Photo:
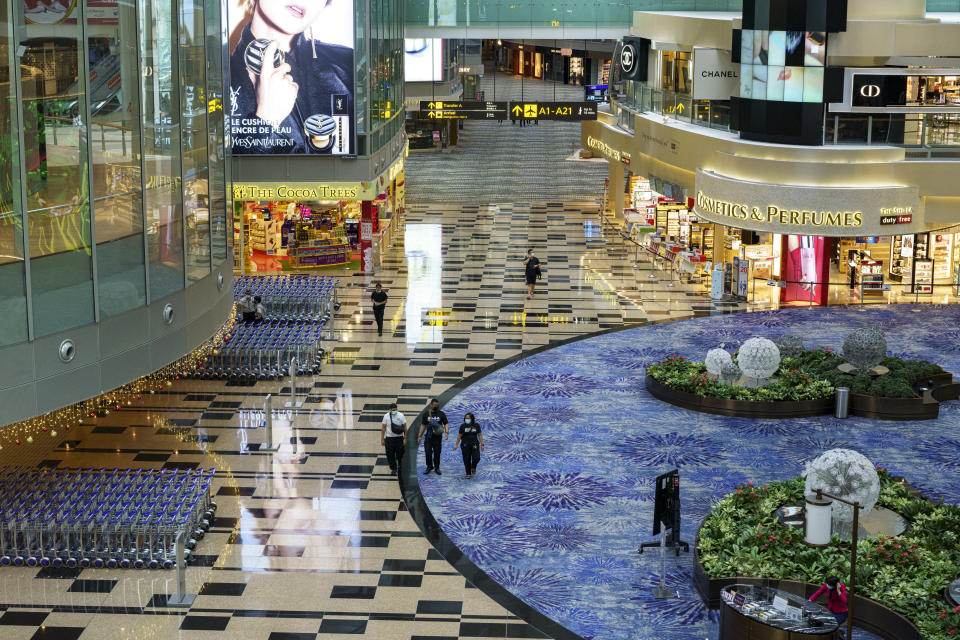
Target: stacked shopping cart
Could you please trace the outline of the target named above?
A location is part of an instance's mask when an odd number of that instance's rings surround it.
[[[194,377],[207,379],[252,380],[274,380],[290,374],[290,365],[294,362],[296,375],[311,375],[319,372],[324,352],[322,341],[333,339],[333,324],[336,311],[339,307],[338,292],[340,281],[331,277],[301,276],[246,276],[238,278],[235,285],[235,296],[237,301],[248,293],[259,298],[263,308],[263,319],[253,323],[238,323],[222,346],[210,354],[193,373]]]
[[[295,361],[297,375],[312,375],[319,371],[323,354],[322,342],[326,321],[308,323],[275,321],[268,321],[252,324],[237,324],[228,342],[208,357],[196,371],[196,377],[208,379],[248,379],[271,380],[288,375],[290,362]]]
[[[237,279],[235,286],[235,297],[238,301],[248,291],[252,291],[251,295],[260,297],[265,310],[264,320],[307,323],[312,322],[328,322],[332,320],[335,310],[339,307],[337,292],[340,281],[328,276],[297,275],[299,276],[244,276]]]
[[[190,553],[209,527],[217,506],[210,498],[210,484],[216,469],[44,469],[40,470],[16,467],[0,470],[0,565],[55,567],[170,568],[176,564],[178,536],[184,543],[184,557],[189,559]]]

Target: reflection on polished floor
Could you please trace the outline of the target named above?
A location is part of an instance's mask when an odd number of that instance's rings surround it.
[[[430,546],[408,514],[379,444],[379,423],[390,402],[397,401],[410,420],[436,395],[471,373],[531,348],[606,328],[736,311],[737,305],[710,302],[680,286],[650,277],[649,264],[635,270],[621,244],[600,234],[594,203],[479,205],[413,205],[408,208],[406,229],[384,253],[383,270],[374,278],[344,276],[336,329],[339,339],[320,375],[296,381],[302,409],[280,411],[274,423],[278,453],[263,452],[262,406],[267,393],[278,399],[290,393],[286,382],[240,383],[182,380],[135,406],[116,411],[63,435],[46,451],[39,442],[22,451],[0,451],[2,464],[37,464],[49,467],[217,467],[214,490],[219,507],[213,527],[197,547],[197,563],[187,570],[187,593],[200,594],[189,611],[164,606],[176,587],[174,571],[4,568],[0,589],[0,636],[4,640],[37,639],[190,638],[234,637],[252,640],[330,639],[347,638],[407,639],[541,637],[535,630],[475,588]],[[521,257],[530,245],[545,259],[544,278],[534,301],[525,301]],[[380,280],[389,294],[386,334],[378,340],[368,300],[371,281]]]

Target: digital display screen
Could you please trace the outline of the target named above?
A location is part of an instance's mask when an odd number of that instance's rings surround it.
[[[740,97],[757,100],[818,103],[823,101],[824,68],[826,61],[826,34],[821,31],[789,31],[743,30],[741,40],[741,75]]]
[[[355,153],[356,121],[354,111],[354,0],[332,0],[328,2],[292,3],[256,2],[244,7],[234,4],[229,12],[230,38],[230,119],[233,155],[277,154],[290,155],[347,155]]]

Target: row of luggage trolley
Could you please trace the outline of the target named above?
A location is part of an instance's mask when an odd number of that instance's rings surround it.
[[[324,354],[323,340],[334,340],[333,329],[335,314],[339,307],[338,292],[340,281],[328,276],[294,275],[274,275],[270,276],[245,276],[238,278],[235,284],[235,298],[238,300],[248,294],[259,297],[264,308],[263,321],[250,323],[238,322],[221,348],[211,353],[192,373],[193,377],[204,379],[253,380],[272,380],[289,376],[292,362],[297,376],[319,373]]]
[[[335,312],[339,307],[338,292],[340,281],[328,276],[297,275],[293,276],[276,275],[272,276],[242,276],[235,282],[235,299],[240,300],[249,290],[254,297],[260,297],[265,310],[264,320],[308,323],[315,322],[324,322],[332,329],[332,322]]]
[[[0,470],[0,566],[122,568],[170,568],[176,565],[178,534],[184,545],[184,559],[189,561],[191,551],[209,528],[216,510],[216,503],[210,499],[210,485],[216,469],[127,469],[87,468],[37,469],[14,467]]]
[[[229,341],[211,355],[194,371],[193,376],[202,379],[245,379],[274,380],[289,375],[290,362],[294,360],[297,376],[312,375],[319,372],[324,352],[322,345],[325,325],[323,321],[309,324],[278,321],[268,321],[254,324],[238,324],[234,330]]]

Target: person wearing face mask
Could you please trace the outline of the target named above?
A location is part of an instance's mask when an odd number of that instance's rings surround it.
[[[845,584],[841,583],[836,576],[829,576],[826,581],[808,600],[812,602],[825,593],[828,599],[827,608],[836,618],[838,625],[842,625],[846,622],[848,615],[847,593]]]
[[[335,0],[251,0],[251,18],[243,27],[230,59],[232,150],[237,154],[328,154],[335,148],[351,153],[348,141],[352,140],[354,91],[354,51],[350,47],[326,43],[314,38],[313,26]],[[338,125],[334,115],[350,115],[350,132],[337,133]],[[336,135],[349,136],[349,140],[336,141]]]
[[[480,453],[484,449],[484,445],[480,425],[476,423],[475,417],[473,413],[466,413],[462,424],[460,425],[455,447],[459,446],[461,449],[463,461],[465,469],[465,478],[469,479],[476,474],[476,468],[480,458]]]
[[[536,257],[533,249],[529,249],[526,257],[522,263],[525,267],[525,278],[528,290],[527,299],[533,298],[537,279],[543,277],[540,268],[541,261]]]
[[[449,425],[445,413],[439,409],[439,403],[437,399],[432,399],[428,409],[422,420],[418,436],[418,445],[422,441],[424,446],[426,461],[426,469],[425,474],[429,474],[433,469],[438,475],[442,475],[440,468],[440,463],[443,439],[449,439]]]
[[[381,434],[381,443],[385,448],[387,460],[392,474],[396,476],[401,468],[401,461],[404,453],[407,437],[405,416],[398,409],[396,403],[392,403],[388,412],[383,416]]]

